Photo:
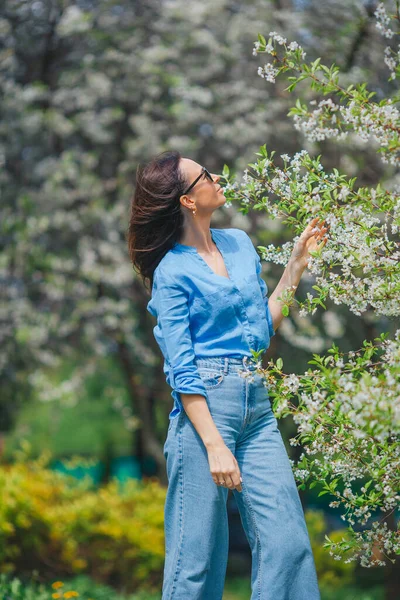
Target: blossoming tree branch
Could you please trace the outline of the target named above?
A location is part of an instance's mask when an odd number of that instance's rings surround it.
[[[400,552],[399,532],[395,517],[400,497],[400,327],[392,340],[384,332],[372,342],[364,341],[363,348],[344,353],[334,343],[325,356],[314,354],[308,370],[302,375],[284,372],[282,359],[270,360],[265,370],[256,352],[254,358],[268,388],[276,417],[291,416],[298,427],[297,435],[290,440],[291,445],[302,444],[304,450],[298,462],[291,461],[300,488],[320,486],[319,495],[328,494],[332,497],[330,507],[341,509],[341,517],[348,525],[348,535],[335,544],[327,535],[325,546],[333,557],[348,562],[358,560],[365,567],[393,563]],[[265,144],[256,154],[259,158],[245,170],[242,182],[235,181],[226,164],[223,171],[228,206],[238,199],[244,214],[251,208],[265,211],[272,218],[281,218],[299,236],[312,217],[318,217],[329,226],[328,242],[312,253],[307,268],[315,276],[314,294],[308,293],[303,303],[294,297],[294,290],[288,289],[282,297],[284,315],[296,302],[301,317],[326,307],[326,299],[345,306],[357,316],[369,309],[382,316],[398,319],[400,312],[400,189],[388,189],[380,182],[374,187],[356,187],[356,177],[350,178],[336,169],[326,173],[320,156],[312,157],[304,149],[292,156],[282,155],[283,168],[274,163],[274,151],[268,151]],[[308,64],[302,47],[295,41],[289,42],[276,32],[270,32],[268,42],[260,33],[252,54],[268,54],[272,59],[257,71],[270,84],[285,75],[290,83],[286,90],[293,92],[300,81],[308,82],[316,97],[306,105],[298,98],[288,114],[294,118],[294,126],[310,140],[343,139],[352,134],[373,146],[384,163],[398,167],[400,163],[400,114],[396,106],[400,98],[395,94],[376,103],[366,83],[341,87],[339,67],[322,65],[320,58]],[[382,2],[375,11],[376,25],[381,35],[390,40],[399,35],[400,19],[399,1],[395,1],[394,14],[389,16]],[[298,236],[280,247],[258,247],[264,259],[285,266]],[[400,78],[400,47],[387,46],[383,52],[384,62],[390,73],[389,82]]]

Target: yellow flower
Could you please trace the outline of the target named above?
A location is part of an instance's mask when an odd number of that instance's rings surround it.
[[[64,592],[63,596],[65,597],[63,598],[71,598],[78,597],[79,595],[79,593],[75,591],[66,591],[68,592]]]
[[[57,592],[52,594],[52,598],[58,599],[56,598],[61,598],[61,594]]]
[[[62,581],[57,581],[53,583],[52,586],[55,589],[57,589],[63,586],[64,585]]]

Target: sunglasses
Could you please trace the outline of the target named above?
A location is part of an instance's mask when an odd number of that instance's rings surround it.
[[[182,195],[187,194],[201,178],[204,175],[212,182],[214,183],[214,181],[211,174],[210,173],[204,166],[200,174],[193,182],[183,193]]]

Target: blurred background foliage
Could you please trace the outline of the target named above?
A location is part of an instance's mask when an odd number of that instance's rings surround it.
[[[285,90],[285,81],[270,86],[256,74],[262,59],[251,54],[258,33],[278,32],[303,46],[310,61],[322,56],[322,62],[341,66],[343,86],[365,81],[377,100],[389,94],[388,74],[382,58],[385,42],[376,30],[373,14],[378,3],[371,0],[162,0],[3,0],[0,9],[0,194],[0,335],[0,423],[1,459],[6,465],[22,439],[28,439],[35,457],[48,448],[57,460],[77,453],[103,462],[102,481],[112,474],[112,460],[122,456],[134,458],[130,473],[139,477],[155,475],[166,485],[165,463],[162,451],[172,399],[163,375],[161,353],[153,337],[154,319],[145,311],[149,295],[129,263],[125,235],[137,166],[162,150],[175,149],[220,174],[225,163],[239,176],[264,142],[279,155],[306,149],[314,155],[322,153],[326,170],[335,167],[356,178],[359,185],[396,181],[400,175],[380,161],[373,148],[354,135],[339,144],[333,140],[313,143],[303,139],[287,115],[295,99]],[[360,319],[328,301],[327,310],[312,318],[299,317],[294,306],[274,337],[267,356],[281,356],[294,373],[304,370],[313,352],[323,352],[334,340],[343,351],[359,347],[364,339],[371,340],[382,331],[394,331],[394,322],[367,312]],[[213,227],[238,227],[247,230],[256,245],[281,244],[293,235],[282,223],[252,210],[245,216],[234,206],[222,208],[213,218]],[[302,450],[287,444],[296,427],[287,418],[280,426],[290,456],[296,459]],[[283,272],[279,265],[265,264],[263,276],[271,291]],[[305,275],[297,291],[302,298],[311,289],[312,277]],[[295,91],[306,99],[312,93],[300,84]],[[303,503],[313,499],[302,494]]]
[[[0,488],[2,492],[0,506],[0,572],[4,577],[0,582],[0,592],[8,593],[15,577],[21,587],[11,595],[12,600],[28,600],[36,590],[35,600],[50,598],[48,582],[66,580],[71,587],[85,598],[102,598],[102,586],[111,586],[129,595],[138,590],[148,594],[142,598],[156,598],[162,583],[164,548],[163,512],[166,490],[156,477],[140,481],[131,479],[123,483],[114,478],[101,487],[94,485],[90,477],[80,480],[49,468],[50,452],[44,452],[34,461],[30,456],[32,450],[26,441],[22,449],[16,450],[14,463],[0,466]],[[334,598],[333,593],[349,591],[357,580],[357,566],[353,563],[338,562],[322,549],[327,524],[323,511],[308,509],[305,513],[316,564],[321,590],[327,593],[327,598]],[[250,591],[250,581],[242,578],[234,596],[233,588],[228,587],[226,598],[248,598]],[[346,531],[344,527],[332,533],[333,539],[346,538]],[[37,582],[42,582],[43,597],[38,594]]]

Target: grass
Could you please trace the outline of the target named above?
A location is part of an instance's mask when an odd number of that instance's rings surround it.
[[[58,597],[63,600],[67,598],[76,598],[80,600],[161,600],[161,592],[150,593],[145,591],[129,595],[117,593],[114,589],[108,586],[95,583],[92,579],[83,575],[61,583],[63,585],[40,584],[30,583],[25,585],[16,578],[8,578],[4,575],[0,575],[0,600],[53,600]],[[330,589],[321,589],[321,600],[384,600],[384,591],[383,586],[378,586],[365,590],[354,587],[348,587],[334,590]],[[251,593],[249,577],[231,577],[226,579],[223,600],[249,600]],[[71,592],[76,594],[70,596]]]

